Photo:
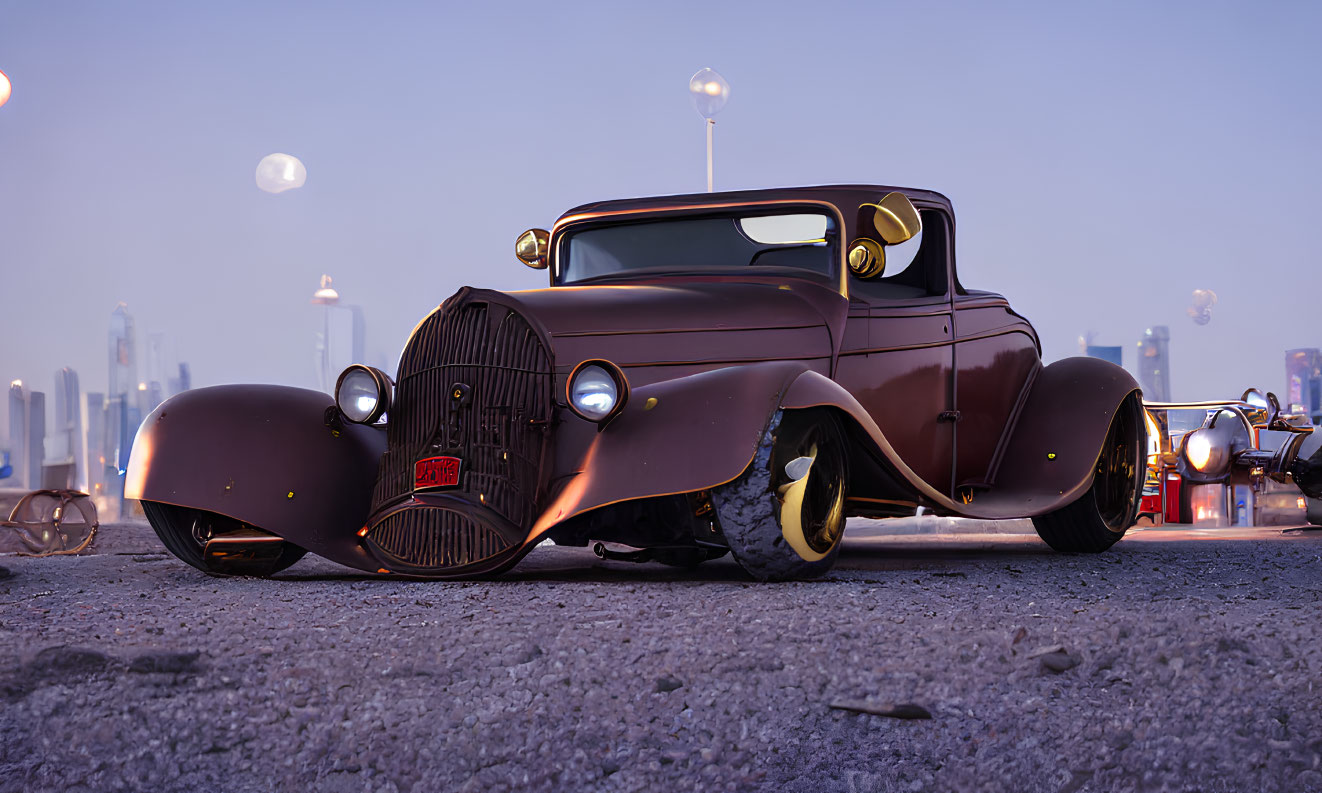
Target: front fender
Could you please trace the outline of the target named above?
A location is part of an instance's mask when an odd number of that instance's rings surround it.
[[[809,369],[805,362],[777,361],[727,367],[646,385],[632,390],[624,410],[592,438],[577,472],[565,484],[536,523],[528,541],[532,541],[554,525],[586,511],[622,501],[706,490],[736,479],[750,464],[771,414],[780,406],[780,399],[790,382]]]
[[[346,422],[334,430],[324,420],[332,398],[316,391],[273,385],[226,385],[187,391],[165,401],[149,415],[137,432],[126,476],[125,497],[218,512],[275,534],[320,555],[358,568],[377,569],[359,545],[356,533],[367,517],[378,464],[387,442],[382,430]]]

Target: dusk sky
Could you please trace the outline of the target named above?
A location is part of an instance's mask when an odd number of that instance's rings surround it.
[[[512,256],[515,235],[579,203],[607,198],[701,191],[705,186],[703,123],[687,96],[688,77],[708,65],[730,80],[732,95],[716,126],[716,189],[858,182],[928,187],[950,196],[956,208],[958,269],[965,285],[1002,292],[1038,329],[1048,361],[1077,353],[1080,335],[1123,347],[1130,369],[1145,326],[1170,325],[1174,397],[1187,400],[1236,396],[1249,385],[1284,391],[1283,349],[1322,346],[1316,218],[1322,173],[1322,3],[621,3],[70,3],[0,0],[0,68],[13,82],[12,98],[0,111],[0,377],[50,392],[57,367],[74,366],[86,391],[106,390],[109,314],[123,300],[137,320],[139,339],[162,332],[200,385],[251,381],[313,386],[313,343],[320,316],[309,301],[322,272],[366,315],[369,359],[393,366],[407,334],[422,315],[463,284],[513,290],[546,285],[545,274],[524,268]],[[306,186],[274,196],[257,189],[253,171],[273,151],[296,155],[307,167]],[[1208,326],[1196,326],[1185,312],[1197,288],[1214,289],[1221,299]]]

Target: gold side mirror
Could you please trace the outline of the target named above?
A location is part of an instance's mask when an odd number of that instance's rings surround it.
[[[871,278],[881,275],[885,267],[885,249],[881,244],[872,239],[863,237],[856,239],[850,243],[848,254],[848,264],[854,275],[860,278]]]
[[[548,266],[549,250],[549,232],[543,229],[535,228],[524,232],[516,239],[516,257],[526,265],[534,269],[544,269]]]
[[[897,245],[910,239],[921,231],[921,220],[918,212],[906,196],[898,192],[890,192],[877,204],[865,204],[860,208],[873,210],[872,222],[881,239],[888,245]]]

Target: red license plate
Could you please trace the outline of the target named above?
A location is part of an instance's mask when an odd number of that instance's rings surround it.
[[[460,458],[445,456],[440,456],[418,460],[415,464],[415,489],[422,489],[452,487],[458,485],[462,462]]]

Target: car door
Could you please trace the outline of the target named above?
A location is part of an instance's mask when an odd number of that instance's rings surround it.
[[[937,210],[922,210],[924,234],[907,251],[901,246],[887,249],[888,267],[879,279],[850,279],[850,325],[857,329],[846,334],[846,345],[841,354],[837,377],[873,418],[901,459],[926,483],[946,496],[951,493],[955,447],[953,377],[953,320],[949,289],[948,260],[950,223]],[[865,335],[859,326],[866,321]]]
[[[1000,456],[1007,441],[1031,378],[1041,363],[1037,339],[1030,324],[1012,310],[1004,297],[993,293],[969,291],[954,297],[955,359],[956,461],[954,479],[955,496],[965,500],[992,486]]]

